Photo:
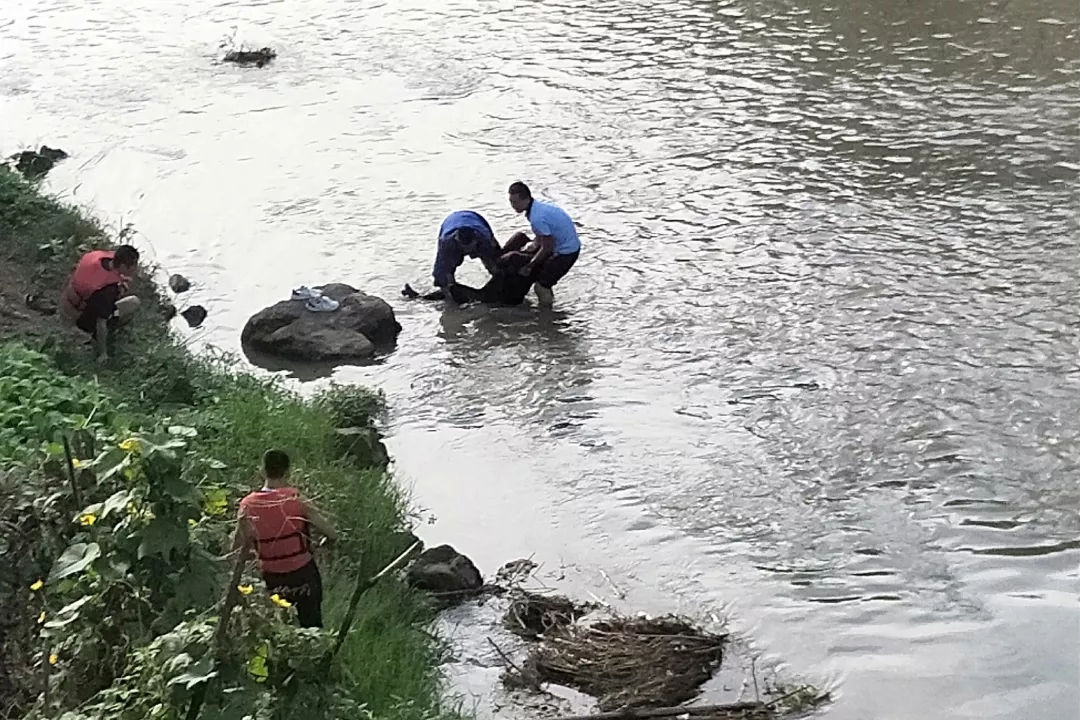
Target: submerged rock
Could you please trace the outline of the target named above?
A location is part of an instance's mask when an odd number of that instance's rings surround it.
[[[276,53],[272,48],[264,47],[256,50],[247,50],[243,49],[230,51],[224,56],[223,61],[242,65],[254,65],[261,68],[272,60],[276,58]]]
[[[307,300],[285,300],[263,310],[249,319],[242,332],[241,339],[244,346],[261,353],[283,359],[305,362],[338,361],[370,358],[376,353],[376,346],[390,344],[395,340],[401,329],[392,308],[380,298],[366,294],[344,284],[331,284],[314,288],[340,305],[331,312],[312,312],[306,308]]]
[[[163,299],[160,304],[160,311],[163,318],[167,321],[172,320],[177,314],[177,309],[174,303],[167,299]]]
[[[183,293],[189,290],[191,286],[190,282],[187,278],[180,274],[174,274],[169,277],[168,282],[169,287],[174,293],[179,294]]]
[[[23,151],[11,157],[15,162],[15,168],[28,179],[37,179],[48,173],[58,161],[65,159],[69,156],[65,151],[43,145],[38,151],[31,150]]]
[[[436,594],[466,594],[470,592],[479,592],[483,587],[483,579],[479,571],[471,560],[448,545],[442,545],[427,550],[419,556],[408,572],[407,581],[411,587]]]

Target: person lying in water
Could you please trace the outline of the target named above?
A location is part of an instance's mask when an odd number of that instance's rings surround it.
[[[491,279],[482,288],[474,288],[455,282],[446,289],[439,288],[426,294],[421,294],[406,284],[401,293],[407,298],[429,300],[444,300],[448,298],[458,304],[477,302],[493,305],[518,305],[522,303],[535,282],[533,275],[522,275],[521,271],[528,266],[534,257],[534,252],[515,251],[507,253],[496,259]]]
[[[442,297],[452,300],[461,293],[449,292],[456,283],[455,272],[461,265],[466,257],[479,259],[491,275],[495,275],[497,270],[497,262],[503,252],[489,224],[483,216],[472,210],[460,210],[449,214],[444,220],[439,230],[437,252],[432,273],[434,285],[443,293]]]

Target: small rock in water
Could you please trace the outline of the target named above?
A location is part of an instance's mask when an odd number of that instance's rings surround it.
[[[442,545],[428,550],[419,556],[408,572],[407,579],[411,587],[433,593],[466,593],[472,591],[479,591],[483,586],[483,580],[479,571],[469,558],[461,554],[449,545]]]
[[[163,300],[160,306],[160,308],[162,315],[166,321],[172,320],[177,314],[177,308],[170,300]]]
[[[180,274],[174,274],[169,277],[168,283],[173,292],[179,294],[187,291],[191,288],[191,283],[187,278]]]
[[[37,179],[45,175],[54,167],[55,163],[68,157],[65,151],[43,145],[38,151],[29,150],[18,153],[11,158],[16,161],[15,168],[29,180]]]
[[[223,59],[224,62],[229,62],[242,65],[254,65],[260,68],[264,66],[276,57],[276,53],[272,48],[266,47],[256,50],[249,50],[241,49],[228,52]]]
[[[200,305],[195,305],[184,310],[180,314],[187,322],[190,327],[197,328],[203,323],[208,314],[205,308]]]

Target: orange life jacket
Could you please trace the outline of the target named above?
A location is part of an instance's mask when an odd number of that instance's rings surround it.
[[[283,488],[267,488],[247,494],[240,502],[241,511],[249,520],[256,544],[259,564],[263,573],[288,573],[300,569],[313,560],[309,546],[308,529],[309,523],[297,489],[287,487]]]
[[[85,253],[78,263],[63,293],[63,303],[70,314],[78,315],[82,313],[91,295],[99,290],[113,284],[125,282],[125,277],[120,273],[114,270],[107,270],[102,265],[102,261],[106,259],[112,261],[114,255],[113,251],[96,250]]]

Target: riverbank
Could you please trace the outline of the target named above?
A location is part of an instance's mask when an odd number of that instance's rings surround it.
[[[0,717],[134,717],[183,718],[194,694],[206,691],[206,713],[289,712],[290,717],[357,717],[363,708],[375,716],[409,720],[443,715],[438,664],[444,648],[429,630],[432,613],[423,600],[392,577],[364,595],[353,628],[329,671],[319,664],[331,635],[297,631],[251,576],[244,579],[240,601],[224,642],[213,641],[215,603],[227,582],[228,564],[222,557],[238,499],[253,485],[261,453],[270,446],[289,450],[299,484],[333,516],[343,538],[320,558],[325,582],[327,628],[338,628],[355,581],[373,575],[401,552],[408,522],[406,501],[385,469],[385,455],[372,423],[381,399],[362,388],[340,387],[306,401],[274,383],[234,371],[227,358],[194,357],[167,328],[165,292],[145,273],[134,288],[144,302],[138,321],[123,330],[107,363],[95,363],[83,336],[64,327],[52,305],[81,252],[125,238],[131,231],[110,232],[79,210],[53,200],[13,172],[0,167],[0,466],[3,477],[4,568],[0,569],[0,598],[6,618],[0,674]],[[63,441],[71,445],[70,474]]]

